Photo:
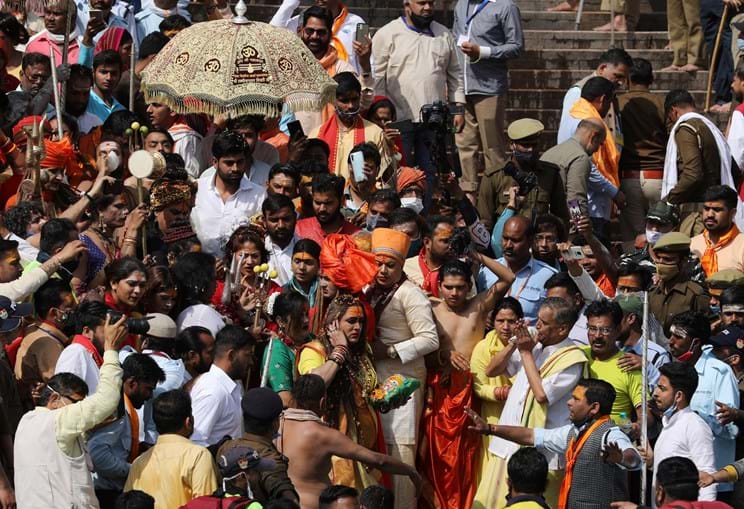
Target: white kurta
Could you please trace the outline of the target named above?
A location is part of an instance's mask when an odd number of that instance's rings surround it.
[[[439,348],[439,340],[432,312],[431,303],[422,290],[410,281],[405,281],[398,289],[382,313],[377,325],[378,334],[376,339],[387,345],[394,345],[399,358],[378,360],[375,365],[380,382],[392,375],[398,374],[419,379],[422,385],[404,406],[381,415],[382,425],[386,444],[416,445],[418,437],[419,421],[423,408],[427,371],[424,360],[425,355],[435,351]]]
[[[584,364],[574,364],[564,371],[543,380],[542,385],[548,399],[547,417],[544,429],[558,428],[570,424],[569,414],[567,403],[572,391],[582,374]],[[518,350],[511,355],[520,359],[519,364],[520,368],[517,373],[502,412],[499,424],[504,425],[520,426],[524,406],[529,388],[529,383]],[[544,347],[540,342],[533,348],[533,355],[538,369],[559,349],[573,345],[573,341],[566,339],[560,343]],[[488,449],[491,453],[504,459],[508,459],[520,446],[515,443],[492,435]],[[564,458],[552,453],[546,453],[550,470],[557,470],[563,468]],[[510,363],[508,371],[510,376],[514,374],[511,370],[514,364]]]

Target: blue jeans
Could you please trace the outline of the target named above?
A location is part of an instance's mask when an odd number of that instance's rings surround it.
[[[719,53],[712,88],[714,93],[712,103],[725,103],[731,101],[731,90],[730,86],[733,79],[734,64],[732,55],[730,51],[731,45],[731,30],[727,22],[722,33]],[[723,12],[723,3],[716,0],[701,0],[700,7],[700,18],[705,40],[708,61],[711,62],[714,43]]]

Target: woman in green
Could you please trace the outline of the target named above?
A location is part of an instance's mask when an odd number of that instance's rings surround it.
[[[272,338],[264,351],[262,362],[262,386],[267,386],[274,390],[281,398],[286,409],[290,403],[295,371],[296,352],[310,337],[309,320],[309,307],[308,300],[300,294],[286,290],[282,293],[272,295],[269,299],[267,306],[268,313],[278,326],[278,330]]]

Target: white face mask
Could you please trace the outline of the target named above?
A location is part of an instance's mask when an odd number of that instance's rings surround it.
[[[424,208],[423,203],[421,198],[415,197],[405,197],[401,199],[401,206],[407,208],[414,210],[417,214],[421,212]]]
[[[650,245],[654,245],[664,233],[657,231],[646,230],[645,234],[646,236],[647,241]]]

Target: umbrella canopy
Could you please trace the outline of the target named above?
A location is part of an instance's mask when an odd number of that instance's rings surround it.
[[[254,114],[279,117],[285,104],[292,111],[317,111],[333,99],[336,85],[298,36],[285,29],[258,22],[240,21],[236,18],[195,24],[176,35],[144,70],[141,85],[146,101],[164,104],[179,113],[203,113],[233,117]]]

